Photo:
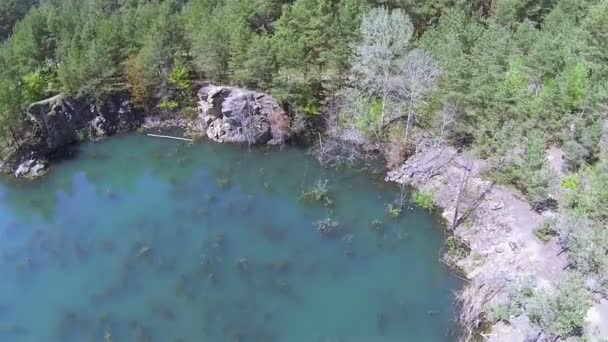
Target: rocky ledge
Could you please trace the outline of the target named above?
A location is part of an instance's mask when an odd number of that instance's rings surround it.
[[[24,128],[20,133],[20,138],[15,147],[2,161],[1,169],[19,178],[34,178],[43,175],[49,163],[53,158],[58,157],[65,148],[80,141],[95,140],[107,136],[135,129],[143,122],[143,113],[131,104],[128,91],[124,90],[112,90],[101,96],[92,96],[68,97],[60,95],[32,104],[27,110]]]
[[[51,161],[62,154],[70,145],[85,141],[90,141],[140,128],[168,128],[177,127],[186,128],[193,136],[206,136],[214,141],[222,143],[271,144],[282,144],[290,138],[289,118],[278,101],[264,93],[238,88],[204,84],[198,93],[198,106],[196,118],[186,118],[179,112],[172,116],[168,116],[163,113],[152,116],[132,104],[128,90],[122,89],[109,91],[100,96],[91,95],[72,97],[60,95],[32,104],[27,111],[26,129],[22,131],[14,149],[6,155],[0,164],[0,169],[19,178],[34,178],[43,175]]]
[[[537,287],[548,288],[567,265],[566,257],[555,239],[544,245],[533,233],[544,220],[543,216],[532,209],[528,203],[514,190],[495,184],[484,177],[487,165],[467,152],[461,153],[450,147],[426,141],[419,145],[417,153],[398,169],[389,173],[387,180],[409,185],[415,188],[433,194],[435,203],[443,212],[447,227],[466,248],[459,250],[456,241],[448,239],[445,261],[451,265],[455,265],[463,271],[468,281],[458,296],[459,304],[459,320],[464,330],[464,340],[473,340],[473,335],[483,327],[492,307],[509,301],[510,289],[524,280],[530,281]],[[497,342],[516,341],[545,341],[548,337],[532,324],[525,313],[517,317],[512,317],[509,325],[500,322],[490,327],[488,334],[484,334],[484,340]]]
[[[238,88],[210,85],[204,85],[198,93],[198,117],[189,126],[191,132],[205,134],[211,140],[222,143],[271,144],[282,144],[290,137],[289,118],[280,104],[272,97],[264,93]]]

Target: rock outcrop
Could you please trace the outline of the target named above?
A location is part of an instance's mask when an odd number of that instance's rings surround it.
[[[16,148],[4,159],[1,166],[3,170],[12,173],[17,177],[35,178],[43,174],[48,164],[48,160],[68,146],[80,141],[93,140],[137,128],[142,123],[143,113],[132,106],[129,98],[128,91],[122,90],[115,90],[98,97],[86,96],[71,98],[60,95],[32,104],[28,109],[27,128],[21,135]]]
[[[32,104],[28,109],[26,127],[19,133],[15,147],[0,164],[0,170],[10,173],[19,178],[34,178],[44,174],[49,161],[55,158],[69,146],[78,142],[93,140],[142,127],[151,129],[184,128],[197,135],[205,135],[216,142],[225,143],[266,144],[282,144],[290,138],[289,119],[279,102],[265,93],[232,87],[204,84],[198,94],[198,114],[194,120],[182,116],[176,111],[173,116],[168,115],[144,116],[143,110],[132,105],[128,90],[124,89],[110,91],[98,97],[92,96],[67,97],[60,95]]]
[[[203,132],[208,138],[221,143],[274,144],[282,144],[290,137],[289,122],[288,116],[278,101],[264,93],[239,88],[210,85],[204,85],[198,93],[198,117],[193,125],[194,131]]]
[[[416,154],[408,159],[399,169],[389,172],[387,180],[404,184],[433,193],[435,204],[442,209],[447,226],[457,238],[468,246],[469,253],[451,252],[449,247],[444,260],[461,268],[469,280],[458,297],[460,309],[459,321],[465,333],[479,329],[492,306],[507,303],[511,287],[525,279],[532,281],[537,286],[545,288],[551,284],[567,266],[566,256],[562,253],[556,237],[544,245],[533,233],[545,218],[531,207],[515,190],[495,184],[484,177],[488,166],[469,152],[460,152],[451,147],[436,144],[431,141],[422,141],[419,145]],[[499,322],[491,327],[491,333],[486,336],[487,341],[501,342],[506,341],[527,341],[530,335],[533,340],[544,341],[539,333],[539,329],[531,325],[525,313],[506,324]]]

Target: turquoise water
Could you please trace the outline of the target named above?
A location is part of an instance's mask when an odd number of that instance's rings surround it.
[[[192,145],[134,134],[80,147],[76,158],[57,164],[46,178],[32,183],[20,183],[5,179],[0,184],[0,341],[295,341],[450,341],[453,317],[452,292],[459,284],[437,261],[443,238],[435,218],[418,209],[406,210],[399,219],[390,219],[383,208],[397,196],[395,187],[359,170],[325,170],[301,150],[294,148],[271,151],[204,143]],[[330,204],[302,202],[299,195],[320,180],[328,180]],[[340,222],[335,235],[319,234],[312,222],[328,217]],[[374,219],[384,222],[378,231],[371,228]]]

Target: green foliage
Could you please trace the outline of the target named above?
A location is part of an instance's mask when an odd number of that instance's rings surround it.
[[[163,100],[160,104],[160,108],[164,110],[174,110],[178,108],[179,107],[179,103],[177,101],[173,100]]]
[[[322,203],[326,206],[330,206],[333,205],[333,200],[329,196],[328,180],[319,180],[307,191],[303,192],[300,196],[300,200],[310,202],[318,202]]]
[[[501,321],[508,322],[514,317],[521,315],[524,311],[526,306],[535,294],[531,278],[527,276],[524,276],[512,284],[506,289],[507,295],[505,302],[492,304],[490,308],[489,313],[489,317],[490,321],[495,322]]]
[[[534,232],[535,236],[543,242],[546,243],[550,240],[557,235],[556,225],[557,223],[555,219],[546,219]]]
[[[434,209],[435,207],[434,198],[434,194],[428,191],[424,191],[420,190],[422,191],[417,191],[413,193],[413,200],[414,204],[424,209],[429,210],[429,211]]]
[[[382,101],[377,99],[370,99],[362,104],[362,108],[357,114],[354,119],[354,124],[355,128],[361,132],[367,135],[377,134],[382,127],[381,118],[382,120]]]
[[[496,176],[500,181],[513,184],[526,194],[531,201],[537,203],[541,202],[547,199],[552,186],[554,175],[548,163],[545,150],[545,141],[542,133],[538,131],[533,131],[527,135],[526,147],[520,155],[512,156],[512,160],[507,163],[496,171]]]
[[[576,174],[569,174],[565,176],[564,176],[561,184],[564,189],[571,190],[577,190],[581,185],[581,181],[580,177]]]
[[[176,86],[181,90],[189,90],[193,84],[190,80],[190,72],[187,66],[179,64],[176,64],[173,69],[168,78],[169,82]]]
[[[564,339],[571,336],[581,336],[587,313],[592,304],[592,297],[590,292],[585,288],[584,281],[581,276],[575,273],[567,272],[555,285],[551,292],[546,292],[543,290],[537,289],[529,303],[530,317],[532,321],[538,324],[548,333],[554,336],[559,336]]]
[[[402,214],[403,208],[402,206],[394,203],[390,203],[386,206],[386,210],[389,217],[395,219],[399,217]]]
[[[593,219],[602,220],[608,219],[608,162],[603,156],[596,165],[589,167],[585,170],[584,179],[578,187],[570,192],[568,198],[570,207],[579,215],[586,216]]]
[[[42,70],[38,70],[27,73],[24,77],[23,82],[24,99],[29,102],[34,102],[40,100],[44,98],[49,87],[51,80],[51,76]]]
[[[585,274],[596,274],[604,287],[605,283],[608,269],[608,233],[604,226],[587,218],[582,217],[572,216],[560,227],[560,234],[564,244],[568,249],[568,257],[570,262],[576,269]]]

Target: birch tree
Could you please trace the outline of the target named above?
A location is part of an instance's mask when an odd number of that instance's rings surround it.
[[[421,50],[417,49],[411,51],[407,55],[396,62],[397,69],[392,78],[394,92],[394,96],[400,101],[404,102],[406,110],[406,116],[405,145],[407,145],[409,132],[410,128],[415,120],[415,111],[424,101],[425,96],[433,86],[440,75],[440,68],[437,62],[427,53]],[[402,116],[400,110],[396,117],[391,118],[391,121],[398,119]]]
[[[359,77],[360,87],[371,97],[377,96],[382,100],[382,106],[380,120],[380,125],[384,123],[387,102],[391,93],[393,74],[397,62],[406,52],[414,30],[411,20],[402,10],[398,9],[391,11],[384,7],[379,7],[371,10],[363,16],[360,28],[361,43],[355,48],[355,59],[353,65],[353,70]]]

